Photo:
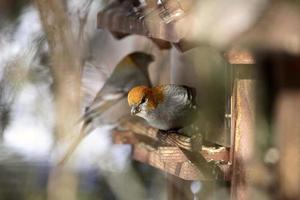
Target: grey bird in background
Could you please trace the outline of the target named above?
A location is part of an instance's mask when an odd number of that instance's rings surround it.
[[[122,60],[119,63],[115,68],[112,73],[98,93],[90,105],[86,109],[84,114],[80,121],[83,121],[83,123],[80,134],[79,136],[69,148],[60,163],[61,164],[65,163],[74,151],[83,138],[95,128],[93,125],[93,121],[97,118],[101,117],[104,113],[115,106],[119,102],[125,99],[126,100],[128,92],[134,87],[140,85],[144,85],[151,86],[150,79],[148,73],[148,66],[154,59],[152,55],[141,52],[135,52],[128,55]]]
[[[113,71],[111,75],[107,80],[104,85],[97,94],[90,106],[87,107],[85,113],[83,117],[85,121],[89,121],[96,117],[100,115],[121,99],[127,97],[127,93],[134,87],[140,85],[146,85],[150,86],[151,84],[148,73],[148,67],[150,63],[154,60],[152,55],[140,52],[134,52],[125,57],[116,67]]]

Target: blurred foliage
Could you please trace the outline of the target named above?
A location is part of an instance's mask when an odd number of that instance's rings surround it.
[[[0,23],[2,23],[8,21],[12,21],[16,19],[20,14],[21,13],[23,8],[30,3],[30,0],[0,0]],[[1,25],[0,27],[2,27]]]
[[[32,199],[44,199],[46,194],[45,186],[46,186],[47,171],[43,171],[46,170],[42,168],[43,164],[37,165],[34,163],[27,161],[21,156],[7,148],[1,145],[0,148],[0,199],[7,200]]]

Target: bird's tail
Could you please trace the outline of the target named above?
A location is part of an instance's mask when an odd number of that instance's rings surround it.
[[[90,122],[86,123],[85,121],[80,130],[80,132],[78,136],[72,143],[68,148],[66,152],[63,156],[61,160],[60,160],[58,165],[61,166],[63,166],[70,158],[72,154],[73,154],[77,147],[83,139],[90,131],[89,132]]]
[[[85,113],[77,122],[78,123],[84,122],[80,130],[80,132],[78,136],[67,150],[63,157],[59,163],[59,165],[64,165],[69,159],[76,149],[77,147],[84,138],[86,136],[94,130],[92,123],[95,118],[100,117],[102,113],[103,113],[107,110],[113,105],[120,100],[118,99],[114,100],[111,100],[103,102],[101,105],[93,107],[92,109],[87,109]]]
[[[87,108],[83,117],[79,120],[85,122],[89,122],[96,118],[101,116],[101,114],[105,112],[120,100],[121,99],[115,99],[111,100],[101,101],[98,105],[95,103],[93,103],[91,107],[87,107]]]

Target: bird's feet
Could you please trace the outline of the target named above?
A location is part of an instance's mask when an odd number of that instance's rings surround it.
[[[158,130],[157,134],[157,138],[161,141],[166,141],[166,140],[168,136],[168,131],[162,130]]]

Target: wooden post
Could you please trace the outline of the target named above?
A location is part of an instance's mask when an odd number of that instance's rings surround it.
[[[280,199],[285,200],[293,200],[300,199],[300,122],[299,124],[300,116],[300,56],[291,55],[283,52],[272,52],[265,58],[269,61],[268,63],[272,68],[270,69],[272,73],[272,84],[275,89],[274,107],[275,121],[274,132],[277,138],[277,144],[279,148],[279,167],[278,169],[279,181],[278,185],[280,194]]]
[[[254,138],[254,134],[255,128],[254,129],[255,117],[255,98],[254,94],[255,82],[251,76],[251,67],[253,70],[253,66],[249,65],[239,65],[234,67],[234,75],[235,79],[232,100],[232,139],[233,143],[231,151],[232,165],[231,189],[231,193],[232,199],[240,200],[244,200],[251,199],[249,195],[249,181],[248,177],[250,176],[249,165],[253,157]]]
[[[300,199],[300,172],[299,168],[300,164],[300,125],[299,121],[300,117],[300,91],[289,92],[287,91],[282,91],[278,98],[276,108],[276,132],[278,135],[278,139],[280,154],[279,174],[281,199],[289,200],[293,200]]]

